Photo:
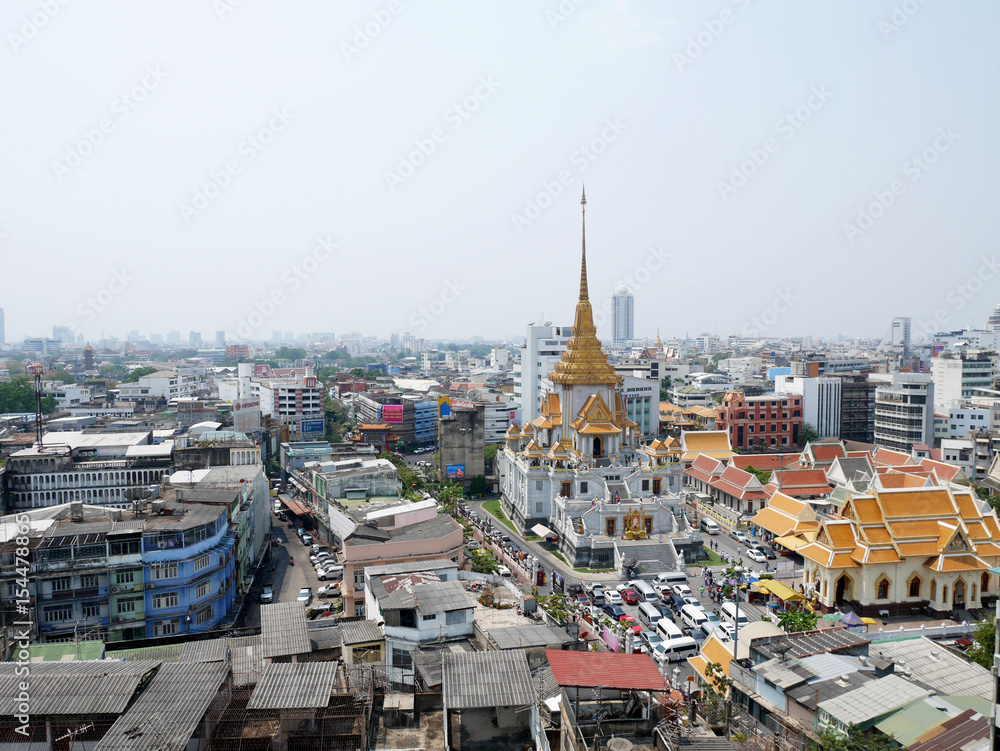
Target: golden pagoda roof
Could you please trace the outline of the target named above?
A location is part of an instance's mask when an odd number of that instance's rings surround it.
[[[554,460],[559,460],[570,459],[568,447],[562,440],[553,446],[552,447],[547,455],[548,458]]]
[[[521,433],[516,424],[512,423],[508,428],[505,434],[508,440],[517,440],[521,438]]]
[[[526,457],[540,457],[544,456],[544,452],[541,446],[533,439],[531,439],[525,448],[523,452]]]
[[[533,435],[535,431],[531,423],[525,423],[521,431],[521,435],[525,437]]]
[[[559,385],[585,384],[590,385],[618,385],[623,382],[609,362],[596,335],[596,327],[593,320],[593,310],[589,298],[586,259],[585,236],[585,211],[586,199],[584,190],[581,200],[583,220],[582,258],[579,297],[576,309],[573,327],[573,335],[549,379],[553,383]]]

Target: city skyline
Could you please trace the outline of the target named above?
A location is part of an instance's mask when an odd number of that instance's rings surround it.
[[[556,323],[575,295],[556,272],[573,263],[576,247],[576,200],[585,179],[590,197],[591,286],[596,318],[623,282],[636,295],[638,336],[708,331],[749,336],[884,337],[894,316],[912,317],[914,342],[930,328],[981,327],[1000,297],[993,246],[998,221],[985,202],[997,191],[999,102],[985,95],[1000,57],[991,37],[1000,9],[986,2],[966,3],[959,14],[929,3],[901,11],[891,4],[780,8],[741,0],[712,7],[655,4],[410,7],[395,0],[372,8],[332,8],[314,2],[289,8],[185,1],[167,7],[65,6],[39,26],[33,2],[15,2],[2,10],[9,75],[0,84],[11,113],[0,130],[17,147],[1,191],[0,246],[7,280],[40,279],[48,303],[39,314],[38,283],[7,284],[2,292],[8,342],[66,325],[93,341],[104,331],[225,330],[232,341],[263,340],[271,330],[409,332],[426,339],[511,336],[541,313]],[[600,338],[611,341],[611,315],[597,322]],[[95,51],[91,29],[115,42]]]

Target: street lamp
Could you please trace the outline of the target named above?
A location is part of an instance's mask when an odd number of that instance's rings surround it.
[[[735,600],[734,648],[733,659],[737,659],[738,653],[739,616],[740,587],[741,587],[744,570],[742,566],[736,565],[733,570],[736,577]]]

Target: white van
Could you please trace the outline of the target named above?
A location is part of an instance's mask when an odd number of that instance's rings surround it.
[[[653,604],[649,602],[642,602],[638,607],[638,620],[642,623],[651,628],[655,629],[656,625],[663,617],[661,611]]]
[[[664,572],[656,575],[653,580],[654,586],[659,585],[687,584],[687,574],[682,571],[676,571],[674,572]]]
[[[736,610],[735,604],[731,602],[725,602],[720,611],[721,621],[729,623],[735,626],[737,625]],[[749,620],[746,615],[739,613],[738,624],[741,628],[749,624]]]
[[[641,580],[633,580],[628,583],[630,587],[634,590],[641,603],[654,603],[658,601],[657,593],[649,583]]]
[[[700,523],[700,529],[710,535],[720,535],[720,527],[715,521],[707,517],[702,517]]]
[[[668,662],[678,662],[688,658],[696,656],[699,652],[699,646],[692,637],[682,637],[669,641],[665,641],[661,644],[663,648],[662,653]]]
[[[690,604],[687,604],[682,607],[680,614],[682,623],[688,628],[692,630],[700,629],[701,625],[708,621],[708,617],[702,609]]]
[[[665,618],[661,618],[656,625],[656,632],[661,638],[663,642],[670,642],[674,640],[687,638],[678,626],[669,619]]]

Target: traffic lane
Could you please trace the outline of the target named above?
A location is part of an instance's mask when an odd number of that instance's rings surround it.
[[[564,577],[567,586],[580,585],[582,581],[578,572],[573,572],[572,568],[563,564],[548,551],[536,542],[526,540],[520,535],[509,527],[485,512],[482,507],[483,501],[467,500],[467,505],[478,514],[481,520],[487,520],[492,523],[494,530],[499,530],[506,535],[521,549],[527,551],[540,561],[546,573],[546,584],[538,589],[543,594],[551,594],[552,569],[558,570]]]

